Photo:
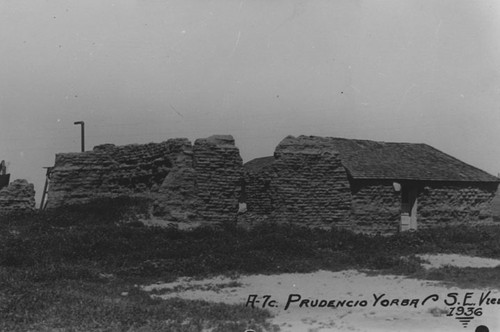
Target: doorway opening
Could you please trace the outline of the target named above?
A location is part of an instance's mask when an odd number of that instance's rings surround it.
[[[401,231],[413,230],[417,230],[417,187],[405,184],[401,187],[401,222],[400,227]]]

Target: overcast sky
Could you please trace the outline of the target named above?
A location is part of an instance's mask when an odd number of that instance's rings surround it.
[[[391,141],[426,143],[495,175],[500,171],[500,1],[448,0],[444,1],[360,0],[80,0],[0,0],[0,159],[7,160],[12,178],[25,178],[34,183],[40,198],[45,174],[42,166],[52,166],[57,152],[77,152],[80,148],[80,132],[74,121],[86,121],[86,149],[102,143],[122,144],[156,142],[176,137],[199,138],[215,134],[233,134],[244,161],[272,154],[276,145],[287,135],[316,135]]]

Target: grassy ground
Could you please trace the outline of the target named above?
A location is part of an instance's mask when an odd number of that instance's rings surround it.
[[[228,225],[218,228],[200,228],[184,232],[173,228],[145,227],[131,218],[124,206],[130,207],[130,202],[110,201],[78,208],[50,211],[32,215],[4,218],[0,222],[0,330],[17,331],[36,330],[111,331],[200,331],[204,329],[216,331],[240,331],[251,327],[258,331],[274,329],[266,323],[268,312],[243,307],[175,299],[164,301],[154,300],[134,285],[163,281],[171,281],[180,276],[205,277],[214,274],[308,272],[320,269],[339,270],[348,268],[375,269],[382,273],[395,273],[475,287],[490,286],[500,288],[499,269],[465,269],[445,268],[428,271],[422,269],[415,254],[434,252],[460,253],[500,259],[500,227],[470,228],[444,228],[385,237],[356,234],[343,230],[321,231],[287,225],[266,224],[247,230]],[[134,213],[141,212],[138,204]]]

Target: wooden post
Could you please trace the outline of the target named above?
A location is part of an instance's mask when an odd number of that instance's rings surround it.
[[[84,125],[84,121],[78,121],[73,123],[76,125],[81,125],[81,152],[84,152],[85,150],[85,142]]]
[[[40,206],[39,210],[43,210],[45,208],[46,204],[45,199],[46,201],[46,196],[49,183],[50,172],[52,168],[53,167],[43,167],[46,168],[46,179],[42,195],[42,200],[41,198]]]

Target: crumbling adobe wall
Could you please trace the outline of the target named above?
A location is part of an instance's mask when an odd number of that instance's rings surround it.
[[[494,223],[491,204],[497,190],[497,183],[464,183],[428,182],[419,185],[417,199],[417,229],[441,226],[452,226],[467,223],[467,225],[482,225]],[[356,230],[368,232],[394,233],[399,229],[401,205],[401,192],[394,191],[391,181],[375,180],[357,180],[352,182],[352,209],[351,218]]]
[[[79,153],[61,153],[56,155],[55,164],[50,174],[50,183],[47,208],[69,205],[87,203],[93,199],[101,197],[114,197],[152,192],[157,192],[171,169],[184,160],[191,147],[188,139],[172,139],[165,142],[140,145],[115,146],[111,144],[97,146],[91,151]]]
[[[238,198],[240,194],[240,181],[243,175],[242,162],[238,148],[235,147],[233,137],[228,135],[224,136],[213,136],[206,139],[197,139],[194,144],[193,151],[193,167],[196,174],[197,188],[197,194],[201,201],[200,213],[205,220],[213,221],[235,220],[235,216],[232,216],[233,211],[238,211]]]
[[[465,222],[469,225],[485,224],[489,224],[493,223],[492,210],[491,202],[495,196],[498,184],[492,183],[469,183],[461,185],[456,183],[453,184],[436,182],[427,184],[420,189],[417,199],[417,219],[419,228],[427,228],[435,226],[444,226],[461,224]]]
[[[19,213],[30,212],[35,210],[35,194],[34,185],[30,183],[23,179],[16,179],[6,187],[2,188],[0,191],[0,215],[5,215],[13,213]]]
[[[115,146],[110,144],[98,146],[91,151],[79,153],[67,153],[57,154],[55,164],[51,172],[47,208],[86,203],[97,198],[127,196],[151,199],[151,209],[153,214],[172,221],[221,221],[234,218],[237,212],[237,188],[234,188],[234,174],[241,174],[242,165],[238,150],[234,145],[234,139],[230,136],[213,136],[192,146],[188,139],[171,139],[165,142],[140,145]],[[221,188],[227,189],[225,193],[218,195],[212,195],[207,201],[206,192],[212,193]]]
[[[350,218],[353,225],[353,229],[368,233],[378,233],[385,234],[397,232],[399,229],[401,209],[401,193],[394,190],[392,181],[376,180],[351,180],[352,197],[351,212]]]
[[[301,136],[297,138],[290,136],[282,141],[275,150],[274,160],[267,158],[249,164],[245,172],[245,193],[248,214],[244,219],[250,221],[268,217],[277,221],[295,221],[314,226],[331,225],[363,232],[388,234],[397,232],[400,228],[401,216],[401,191],[394,191],[393,180],[373,179],[354,179],[347,174],[331,140],[327,137]],[[424,228],[465,223],[469,225],[498,223],[500,218],[493,218],[492,202],[499,186],[495,183],[465,183],[427,182],[419,181],[417,203],[417,228]]]
[[[247,207],[249,213],[268,214],[276,221],[289,221],[314,226],[349,226],[349,216],[351,204],[351,194],[346,172],[342,165],[337,152],[323,138],[301,136],[297,138],[288,135],[277,147],[275,151],[275,161],[261,172],[248,172],[246,177],[247,181],[246,185]]]
[[[257,172],[251,171],[245,171],[244,182],[244,203],[246,203],[248,213],[254,213],[260,215],[270,215],[273,211],[274,208],[273,201],[275,186],[271,187],[271,182],[273,178],[276,178],[277,174],[274,169],[272,164],[261,169]]]

